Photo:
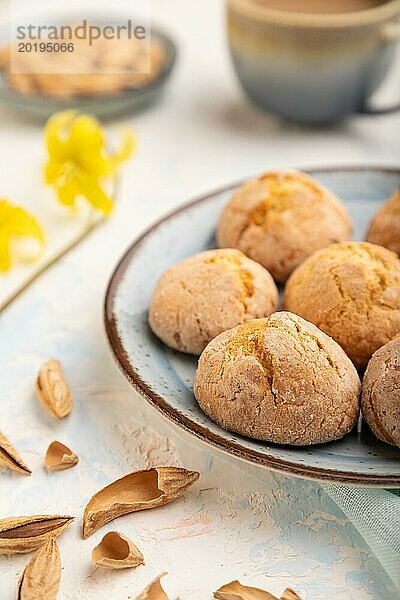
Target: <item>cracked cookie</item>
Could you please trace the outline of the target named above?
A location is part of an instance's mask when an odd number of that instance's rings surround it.
[[[363,415],[376,437],[385,442],[400,447],[400,338],[398,337],[376,351],[369,362],[363,379],[361,408]]]
[[[252,438],[281,444],[300,445],[316,444],[338,439],[351,430],[356,423],[359,411],[360,382],[356,369],[338,344],[312,324],[289,312],[277,312],[269,317],[252,321],[220,334],[205,349],[200,358],[195,378],[194,391],[197,401],[206,414],[224,428]]]
[[[368,242],[374,243],[383,246],[396,253],[400,256],[400,187],[383,206],[379,209],[370,223],[366,238]]]
[[[312,322],[338,342],[353,361],[357,367],[364,367],[374,352],[400,332],[400,260],[396,255],[383,247],[364,242],[348,242],[330,246],[315,253],[296,269],[287,282],[284,293],[284,308]]]
[[[277,288],[271,276],[267,270],[234,248],[207,251],[197,254],[170,268],[161,276],[154,291],[149,311],[149,324],[154,333],[165,343],[173,349],[192,354],[200,354],[207,344],[216,336],[222,332],[248,320],[266,316],[277,310],[279,300]]]
[[[238,188],[222,212],[217,229],[217,238],[219,247],[235,247],[267,268],[276,280],[284,282],[293,270],[315,251],[336,242],[352,239],[352,226],[347,210],[340,200],[331,192],[307,175],[299,172],[281,171],[270,171]]]

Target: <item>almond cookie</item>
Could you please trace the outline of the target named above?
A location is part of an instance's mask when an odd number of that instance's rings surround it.
[[[154,333],[171,348],[192,354],[200,354],[207,344],[220,333],[248,320],[266,316],[277,310],[279,298],[277,289],[271,276],[267,270],[235,249],[223,249],[203,252],[189,258],[170,268],[161,276],[154,291],[149,312],[149,324]]]
[[[364,242],[348,242],[334,245],[317,252],[296,269],[287,282],[284,294],[284,308],[312,322],[338,342],[353,361],[357,367],[364,368],[373,353],[400,332],[400,260],[396,255],[383,247]]]
[[[194,392],[200,407],[216,422],[224,428],[252,438],[283,444],[300,445],[318,444],[340,438],[352,429],[357,420],[359,409],[360,382],[356,369],[337,343],[312,324],[289,312],[278,312],[267,318],[259,319],[234,328],[221,334],[210,343],[201,355],[195,379]]]
[[[352,226],[346,208],[336,196],[307,175],[299,172],[270,171],[238,188],[223,210],[219,222],[217,233],[219,247],[235,247],[267,268],[276,280],[284,282],[293,270],[316,250],[333,243],[352,239]]]
[[[117,94],[125,90],[141,88],[150,84],[160,75],[166,61],[166,50],[163,43],[153,35],[150,45],[144,47],[141,40],[120,37],[112,39],[101,37],[92,45],[75,36],[80,23],[70,25],[72,36],[65,42],[74,44],[74,51],[65,53],[50,52],[42,53],[30,53],[28,60],[25,54],[20,55],[10,46],[0,47],[0,70],[2,70],[10,88],[24,95],[37,95],[70,99],[82,96]],[[10,63],[12,50],[14,63],[19,67],[13,70]]]
[[[383,246],[396,253],[400,256],[400,187],[387,202],[378,210],[371,222],[366,237],[367,241]]]
[[[361,405],[363,415],[376,437],[385,442],[400,447],[400,338],[398,337],[376,351],[369,362],[364,376],[362,388],[362,400]]]

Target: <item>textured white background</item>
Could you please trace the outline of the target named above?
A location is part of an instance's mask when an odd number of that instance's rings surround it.
[[[76,522],[59,540],[63,564],[61,600],[133,598],[158,572],[169,571],[164,581],[171,598],[207,600],[216,587],[234,578],[280,593],[287,584],[298,590],[304,600],[330,599],[357,600],[396,598],[397,594],[356,531],[317,485],[273,474],[224,457],[167,424],[132,391],[116,369],[107,349],[102,328],[102,302],[107,279],[119,255],[138,233],[160,215],[192,197],[270,167],[301,167],[334,164],[395,164],[399,154],[399,116],[355,117],[331,128],[309,130],[257,112],[242,96],[231,71],[225,43],[222,2],[215,0],[153,0],[154,21],[173,33],[179,46],[179,60],[162,105],[131,119],[140,141],[135,160],[126,168],[118,208],[109,224],[33,286],[29,292],[0,317],[0,429],[7,433],[34,471],[30,478],[0,470],[0,516],[56,512],[76,515]],[[201,470],[201,479],[184,498],[165,508],[120,518],[84,542],[79,535],[82,510],[92,493],[118,476],[145,465],[174,463]],[[39,211],[44,202],[52,206],[52,192],[43,189],[39,173],[43,155],[40,128],[19,116],[0,110],[0,194]],[[59,423],[45,414],[32,393],[35,373],[43,360],[49,357],[61,358],[74,393],[75,407],[70,417]],[[113,573],[90,566],[90,551],[107,530],[117,529],[132,537],[145,554],[146,564],[134,571]],[[82,458],[78,466],[66,472],[46,476],[41,467],[44,450],[53,438],[69,444]],[[14,599],[16,581],[29,557],[0,557],[0,600]]]

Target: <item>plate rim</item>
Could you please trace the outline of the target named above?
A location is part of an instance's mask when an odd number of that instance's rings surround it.
[[[161,396],[153,391],[131,364],[119,335],[114,308],[115,299],[119,285],[130,262],[145,240],[161,226],[176,216],[207,200],[211,197],[234,189],[251,178],[247,178],[232,184],[226,185],[196,197],[164,215],[149,226],[129,245],[115,266],[107,284],[103,308],[103,321],[108,345],[119,369],[131,385],[147,402],[172,423],[203,442],[210,445],[226,454],[273,471],[306,479],[366,487],[393,488],[400,487],[400,476],[349,473],[337,470],[310,466],[306,467],[279,458],[266,456],[256,450],[245,449],[234,441],[228,441],[218,434],[214,433],[200,425],[174,408]],[[354,165],[330,166],[300,169],[291,169],[305,172],[311,175],[326,172],[359,172],[368,171],[400,175],[400,167],[375,165]]]

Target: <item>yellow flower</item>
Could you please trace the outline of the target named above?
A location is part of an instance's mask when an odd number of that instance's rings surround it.
[[[24,209],[10,204],[6,199],[0,199],[0,271],[6,271],[10,268],[12,260],[11,253],[11,244],[14,237],[28,237],[36,239],[42,247],[44,243],[44,234],[37,220]]]
[[[104,188],[104,183],[117,175],[120,163],[125,160],[131,155],[134,145],[134,139],[131,131],[125,131],[120,150],[112,154],[107,152],[104,132],[100,124],[94,117],[72,111],[66,111],[52,115],[47,122],[45,128],[45,137],[49,157],[45,167],[45,177],[46,183],[53,185],[56,190],[59,201],[65,205],[74,206],[77,196],[84,196],[91,205],[105,214],[109,214],[113,207],[113,201]]]

